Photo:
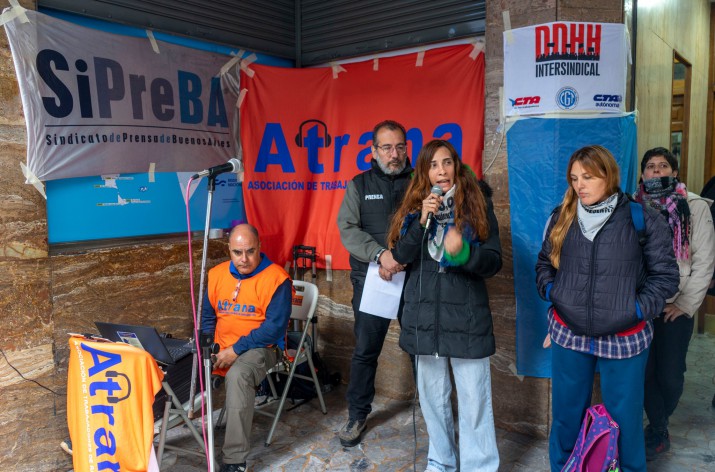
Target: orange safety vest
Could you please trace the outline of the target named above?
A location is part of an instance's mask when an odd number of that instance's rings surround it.
[[[222,350],[235,344],[241,337],[245,336],[258,327],[265,321],[267,308],[270,303],[275,292],[280,285],[290,278],[283,268],[275,264],[271,264],[254,276],[240,280],[240,288],[236,295],[236,288],[239,282],[230,272],[230,260],[216,266],[209,271],[207,294],[210,302],[216,313],[216,324],[214,338]],[[229,369],[215,369],[214,374],[224,375]]]

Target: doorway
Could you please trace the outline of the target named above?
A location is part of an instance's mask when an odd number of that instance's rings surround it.
[[[687,185],[688,141],[688,129],[690,110],[691,70],[691,65],[678,54],[674,52],[673,62],[672,83],[671,120],[671,124],[670,129],[671,133],[670,146],[671,151],[679,162],[679,177],[681,181]]]

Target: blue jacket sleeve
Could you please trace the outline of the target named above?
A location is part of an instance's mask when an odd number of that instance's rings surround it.
[[[285,335],[292,309],[292,280],[286,279],[276,290],[266,310],[266,319],[260,326],[252,331],[246,336],[241,337],[233,346],[234,352],[239,355],[251,349],[266,347],[270,345],[276,345],[283,346]]]
[[[203,297],[203,301],[201,317],[201,332],[204,334],[209,334],[213,335],[215,331],[216,323],[216,313],[214,308],[211,304],[209,300],[208,293],[206,292]]]

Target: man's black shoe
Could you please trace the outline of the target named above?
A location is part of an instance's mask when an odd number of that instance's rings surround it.
[[[247,466],[245,462],[244,463],[238,464],[225,464],[221,467],[220,472],[246,472],[247,470]]]
[[[664,432],[655,432],[654,436],[651,439],[650,444],[647,440],[646,445],[646,460],[651,461],[656,460],[657,456],[669,451],[671,446],[669,438],[669,434],[667,430]]]

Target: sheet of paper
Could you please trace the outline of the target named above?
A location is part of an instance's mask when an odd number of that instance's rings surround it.
[[[376,263],[370,261],[366,277],[359,309],[360,311],[374,315],[390,319],[396,319],[405,279],[405,271],[400,272],[392,276],[392,280],[388,282],[380,278],[378,270],[379,268]]]

